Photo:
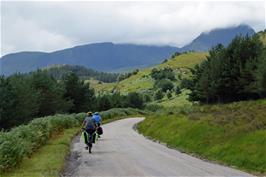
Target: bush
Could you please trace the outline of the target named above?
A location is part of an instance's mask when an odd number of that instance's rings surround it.
[[[105,120],[109,120],[109,119],[125,117],[130,116],[141,115],[145,115],[146,113],[145,111],[137,109],[129,108],[115,108],[105,111],[100,112],[101,117]]]
[[[167,97],[168,99],[172,98],[172,94],[171,91],[168,90],[167,93]]]
[[[11,168],[17,165],[21,162],[23,158],[32,154],[36,149],[42,145],[46,144],[49,138],[54,134],[63,130],[64,129],[79,126],[85,115],[83,114],[79,114],[77,115],[74,114],[70,115],[58,115],[45,117],[32,120],[28,125],[22,125],[12,129],[8,132],[0,132],[0,172]]]
[[[132,92],[128,94],[128,103],[130,107],[135,108],[142,108],[144,104],[144,101],[142,95],[136,92]]]
[[[177,95],[181,94],[181,88],[177,86],[175,90],[176,95]]]
[[[161,106],[157,104],[149,104],[145,106],[145,109],[152,112],[156,112],[164,108],[162,107],[164,106]]]
[[[193,85],[192,81],[186,78],[185,78],[183,79],[182,79],[180,84],[180,88],[185,89],[183,88],[188,89],[192,89]]]
[[[156,91],[154,97],[155,100],[161,100],[164,96],[164,95],[161,89],[160,89]]]
[[[151,77],[156,80],[167,79],[172,80],[176,80],[175,75],[172,68],[167,67],[165,68],[164,68],[160,70],[156,69],[158,68],[153,68],[151,72]]]
[[[160,89],[164,92],[166,92],[168,90],[172,90],[174,88],[174,84],[169,80],[165,79],[161,80],[157,80],[155,83],[155,87]]]

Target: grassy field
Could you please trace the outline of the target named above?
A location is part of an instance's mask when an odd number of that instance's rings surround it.
[[[168,99],[165,95],[163,99],[156,101],[154,101],[148,104],[156,104],[164,107],[165,108],[176,108],[192,106],[192,104],[189,100],[188,102],[188,95],[190,92],[190,90],[182,90],[182,93],[178,95],[172,94],[173,95],[172,98]]]
[[[85,83],[88,83],[86,82],[90,83],[90,85],[94,88],[96,92],[108,92],[108,93],[112,91],[112,90],[116,85],[116,83],[108,83],[98,82],[100,81],[93,79],[89,79],[91,80],[86,80]]]
[[[143,91],[153,88],[154,81],[150,76],[150,75],[152,68],[156,68],[161,69],[165,67],[169,67],[173,69],[176,72],[178,72],[186,70],[186,68],[190,68],[204,60],[207,54],[208,53],[202,52],[192,52],[188,53],[185,53],[174,58],[170,59],[166,62],[152,67],[141,70],[135,75],[132,76],[116,84],[114,83],[104,83],[100,84],[96,81],[91,80],[89,81],[94,88],[98,91],[110,91],[114,88],[122,93],[126,93],[136,91],[140,92]]]
[[[262,175],[266,173],[266,100],[261,100],[257,101],[250,101],[221,105],[196,106],[192,112],[186,114],[174,113],[174,115],[164,114],[166,115],[156,115],[149,117],[144,121],[138,125],[138,130],[146,136],[159,140],[168,144],[169,146],[177,148],[183,151],[215,161],[229,165],[251,172]]]

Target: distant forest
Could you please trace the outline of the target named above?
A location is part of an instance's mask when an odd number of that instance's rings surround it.
[[[76,74],[79,78],[83,80],[92,78],[106,83],[116,82],[119,75],[118,73],[108,73],[96,71],[92,69],[84,67],[85,66],[71,65],[53,65],[53,66],[46,68],[42,69],[41,71],[47,72],[47,74],[58,80],[58,79],[62,79],[62,77],[68,74],[72,73]]]

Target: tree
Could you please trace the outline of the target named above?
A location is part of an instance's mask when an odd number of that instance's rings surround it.
[[[168,90],[167,93],[167,97],[168,99],[172,98],[172,94],[171,91]]]
[[[39,99],[41,95],[40,94],[40,93],[33,88],[29,76],[19,74],[15,74],[15,75],[9,77],[8,79],[13,88],[14,96],[15,97],[17,101],[17,105],[15,111],[17,116],[13,117],[14,119],[18,118],[20,124],[32,120],[35,115],[37,117],[40,104]]]
[[[142,95],[136,92],[130,92],[128,95],[128,102],[130,107],[137,108],[142,108],[144,105],[144,103]]]
[[[257,70],[255,73],[256,81],[256,87],[259,93],[264,97],[266,96],[266,49],[265,47],[260,57],[259,58]]]
[[[64,100],[63,96],[65,92],[64,88],[60,85],[57,82],[54,78],[42,72],[38,71],[29,76],[31,80],[31,85],[35,91],[39,94],[38,100],[39,102],[39,106],[37,116],[43,116],[50,115],[54,114],[58,112],[67,112],[70,106],[70,102]]]
[[[177,86],[176,85],[175,94],[178,95],[181,93],[181,88]]]
[[[175,75],[172,69],[173,68],[167,67],[165,68],[164,68],[160,70],[156,69],[158,68],[153,68],[151,72],[151,77],[156,80],[168,79],[173,81],[176,80]]]
[[[244,100],[254,98],[258,98],[259,95],[254,87],[256,81],[256,77],[254,74],[258,67],[258,59],[261,54],[263,50],[263,45],[256,35],[252,36],[238,36],[231,41],[227,48],[226,48],[220,44],[214,47],[209,51],[209,55],[205,61],[195,67],[192,71],[192,79],[191,86],[192,92],[190,95],[190,99],[209,103],[212,102],[226,102]]]
[[[89,82],[85,84],[84,81],[79,80],[79,79],[76,74],[72,73],[67,75],[63,78],[63,84],[65,88],[66,91],[64,95],[65,99],[72,102],[72,108],[71,106],[70,112],[74,113],[85,112],[89,110],[94,110],[95,108],[96,102],[94,89],[90,88]]]
[[[172,90],[174,87],[173,83],[169,80],[165,79],[161,80],[157,80],[154,85],[155,85],[155,88],[159,88],[160,89],[164,92],[166,92],[168,90]]]
[[[0,129],[6,129],[11,127],[12,126],[16,125],[17,121],[17,119],[14,119],[14,118],[16,114],[17,103],[14,91],[10,83],[7,79],[2,76],[0,76]]]
[[[159,89],[155,92],[154,99],[157,100],[161,100],[164,96],[164,95],[161,89]]]
[[[192,89],[193,85],[192,81],[190,79],[184,78],[181,80],[180,87],[180,88],[191,89]]]
[[[104,111],[109,109],[112,108],[112,104],[111,100],[110,95],[102,95],[104,96],[99,96],[97,99],[98,106],[97,106],[100,111]]]

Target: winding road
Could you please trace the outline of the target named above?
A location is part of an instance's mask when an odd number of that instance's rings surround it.
[[[64,172],[63,176],[68,177],[80,177],[107,176],[111,177],[128,176],[132,177],[135,176],[156,176],[165,177],[188,176],[253,176],[244,172],[220,165],[208,162],[202,160],[180,152],[176,150],[170,149],[163,145],[147,139],[136,132],[133,128],[135,124],[143,120],[143,118],[131,118],[127,119],[124,119],[103,125],[104,134],[96,144],[94,145],[92,154],[89,154],[87,150],[85,150],[83,140],[79,137],[76,139],[73,145],[70,158],[67,163],[65,172]]]

